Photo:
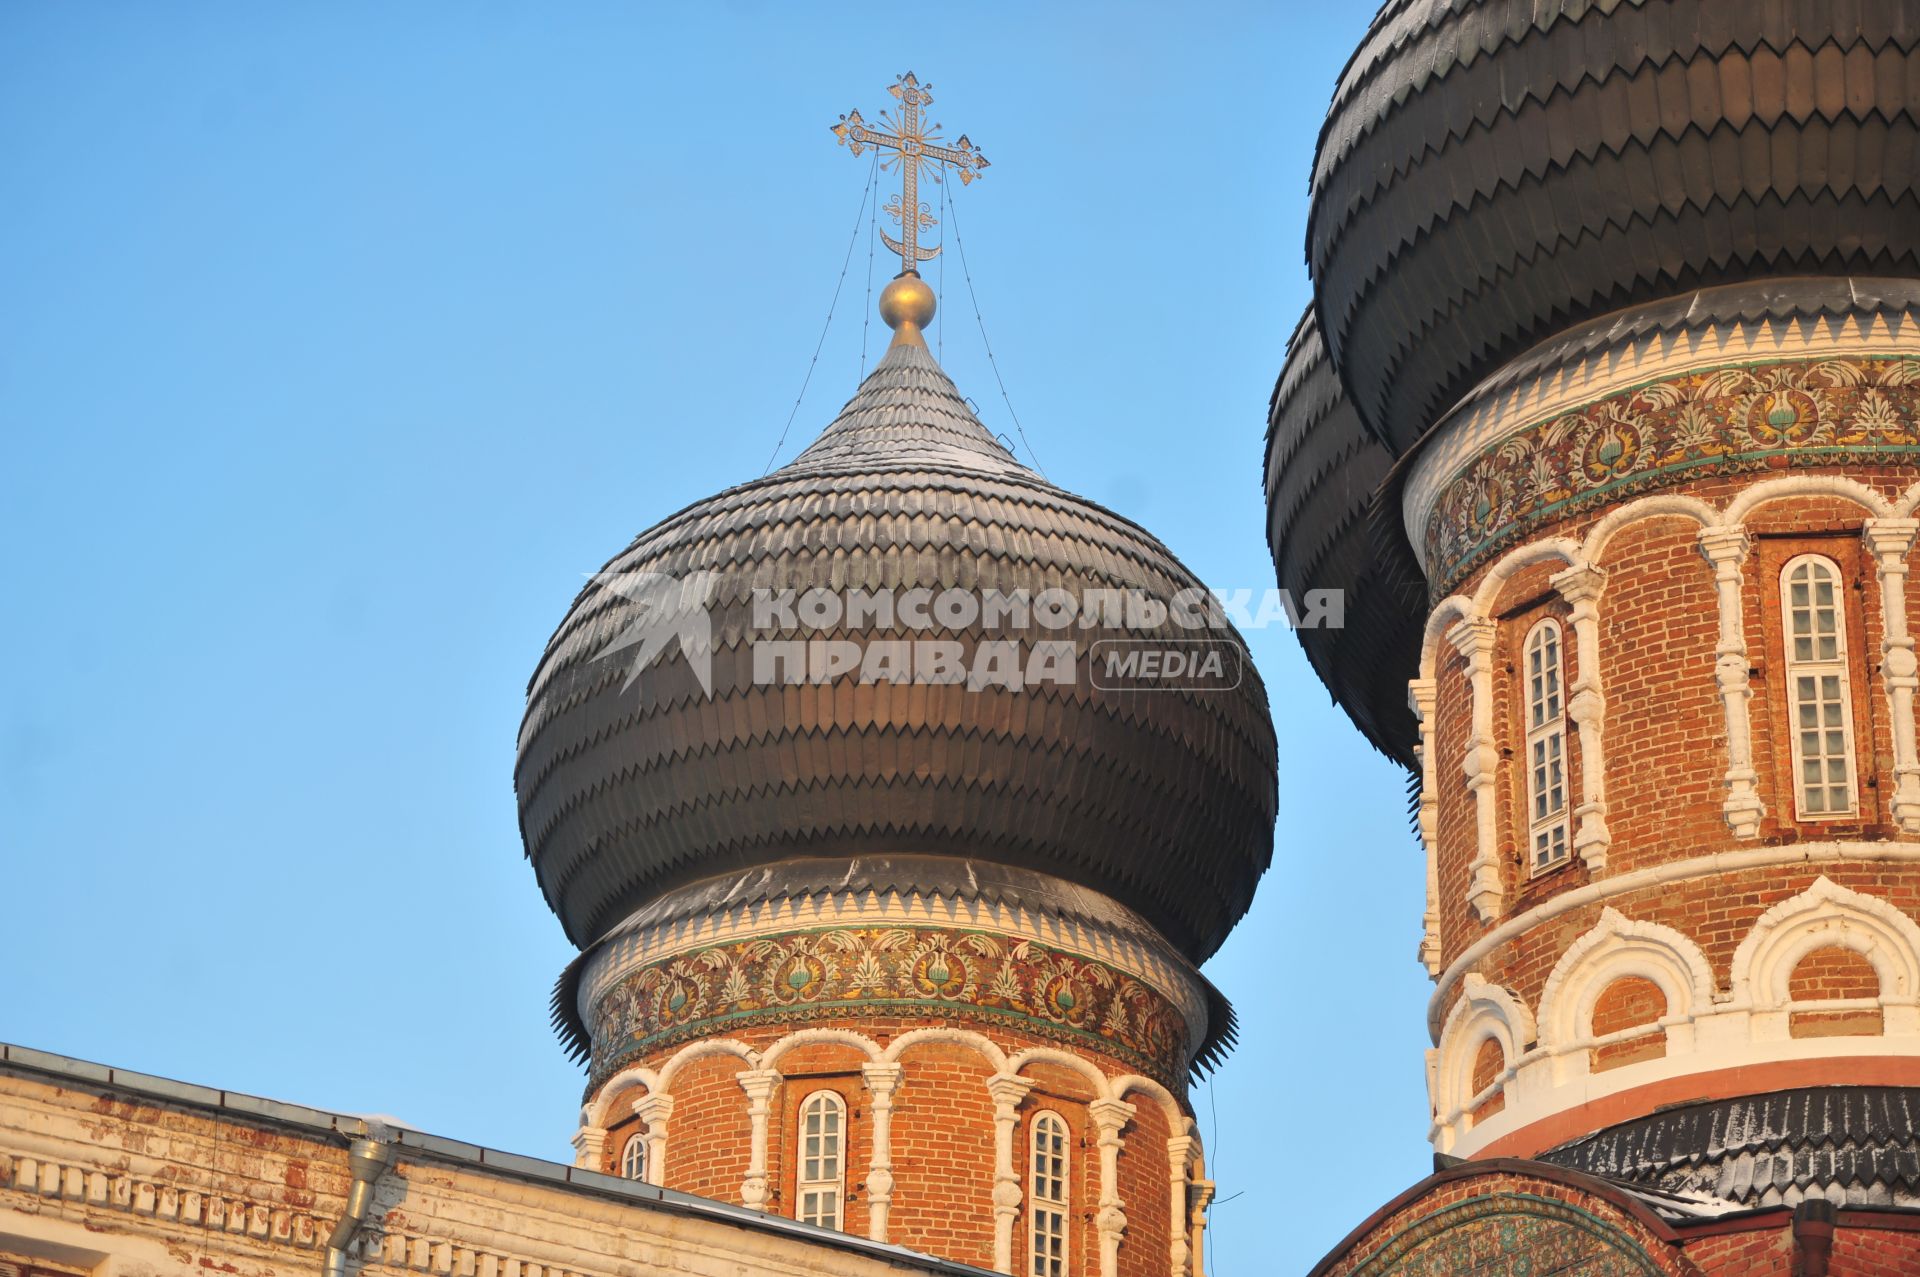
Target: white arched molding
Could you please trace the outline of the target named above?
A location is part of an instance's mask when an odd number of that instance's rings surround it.
[[[1475,801],[1476,831],[1475,854],[1469,866],[1468,901],[1479,920],[1487,924],[1500,914],[1505,895],[1497,852],[1497,778],[1498,752],[1493,720],[1492,657],[1497,627],[1491,619],[1479,616],[1464,618],[1448,629],[1446,636],[1466,662],[1471,708],[1469,736],[1461,766]]]
[[[1574,849],[1595,875],[1604,871],[1611,837],[1606,818],[1604,747],[1604,699],[1601,671],[1598,602],[1606,582],[1606,572],[1585,562],[1558,573],[1549,582],[1570,605],[1575,644],[1576,676],[1572,683],[1566,711],[1578,730],[1581,753],[1580,795],[1573,812],[1577,822],[1573,840]]]
[[[1122,1143],[1120,1132],[1136,1111],[1134,1106],[1116,1098],[1111,1080],[1088,1060],[1051,1047],[1030,1047],[1008,1059],[1005,1071],[1016,1075],[1032,1063],[1046,1063],[1072,1071],[1087,1081],[1095,1097],[1087,1107],[1096,1127],[1100,1153],[1101,1197],[1093,1218],[1099,1242],[1102,1277],[1116,1277],[1118,1250],[1127,1222],[1118,1196],[1117,1159]]]
[[[1487,1090],[1502,1086],[1510,1079],[1535,1038],[1534,1018],[1524,1003],[1510,991],[1475,974],[1465,976],[1461,994],[1449,1014],[1437,1048],[1429,1054],[1429,1088],[1435,1116],[1435,1140],[1438,1151],[1447,1152],[1454,1140],[1472,1126],[1471,1110],[1486,1098],[1472,1090],[1473,1067],[1481,1044],[1490,1038],[1499,1044],[1504,1058],[1503,1072]]]
[[[1720,514],[1703,500],[1681,494],[1659,494],[1638,499],[1614,508],[1592,525],[1582,544],[1581,557],[1583,561],[1597,564],[1615,535],[1629,526],[1655,518],[1672,517],[1691,519],[1703,529],[1720,525]]]
[[[995,1137],[995,1172],[991,1198],[994,1218],[993,1263],[995,1271],[1005,1274],[1013,1273],[1013,1233],[1023,1196],[1020,1179],[1014,1160],[1014,1138],[1017,1128],[1019,1107],[1034,1085],[1031,1081],[1002,1072],[987,1079],[986,1086],[994,1107]]]
[[[1124,1100],[1137,1093],[1148,1098],[1160,1109],[1171,1133],[1167,1142],[1168,1164],[1170,1180],[1170,1264],[1173,1277],[1184,1277],[1194,1254],[1190,1236],[1192,1213],[1189,1169],[1199,1152],[1199,1141],[1192,1121],[1164,1085],[1143,1075],[1129,1074],[1111,1078],[1108,1091],[1114,1099]]]
[[[1882,675],[1887,693],[1894,758],[1894,789],[1890,805],[1893,821],[1904,833],[1920,832],[1920,748],[1916,747],[1915,694],[1920,687],[1920,663],[1916,662],[1914,639],[1909,632],[1906,594],[1909,556],[1920,520],[1905,518],[1870,518],[1863,524],[1863,538],[1875,564],[1882,605]]]
[[[869,1237],[876,1242],[887,1242],[888,1217],[895,1183],[891,1167],[891,1120],[894,1097],[903,1075],[903,1066],[896,1063],[869,1063],[862,1065],[862,1074],[870,1095],[872,1156],[867,1182],[870,1222]]]
[[[1758,777],[1752,758],[1750,667],[1742,607],[1742,567],[1751,546],[1745,530],[1737,526],[1704,528],[1699,537],[1699,547],[1714,571],[1718,614],[1718,637],[1716,649],[1716,680],[1722,702],[1728,746],[1724,784],[1723,815],[1736,838],[1757,838],[1765,808],[1758,792]]]
[[[875,1040],[850,1029],[819,1027],[793,1031],[766,1048],[760,1055],[761,1072],[774,1071],[774,1082],[748,1081],[750,1074],[740,1074],[742,1087],[747,1088],[750,1104],[760,1105],[760,1116],[755,1119],[763,1149],[766,1136],[767,1098],[755,1096],[762,1086],[770,1096],[773,1084],[782,1078],[775,1068],[781,1058],[794,1049],[812,1046],[841,1046],[863,1054],[862,1075],[870,1095],[872,1154],[867,1181],[870,1239],[885,1242],[894,1184],[891,1155],[891,1122],[893,1099],[904,1073],[899,1063],[883,1061],[883,1050]],[[766,1190],[763,1156],[761,1162],[760,1191]]]
[[[1510,578],[1525,568],[1556,561],[1569,568],[1577,566],[1584,562],[1580,545],[1564,537],[1550,537],[1519,546],[1505,555],[1490,568],[1475,589],[1472,605],[1472,615],[1483,617],[1491,616],[1501,590]]]
[[[1596,1004],[1609,985],[1622,978],[1644,978],[1660,988],[1668,1006],[1659,1023],[1667,1030],[1668,1052],[1679,1056],[1693,1049],[1693,1019],[1710,1012],[1715,988],[1710,966],[1697,944],[1673,928],[1656,923],[1631,920],[1610,907],[1603,909],[1598,923],[1568,948],[1548,977],[1542,993],[1539,1016],[1540,1048],[1553,1059],[1555,1083],[1583,1076],[1589,1069],[1588,1048],[1594,1045],[1593,1022]]]
[[[1216,1186],[1207,1176],[1204,1152],[1196,1134],[1192,1134],[1192,1141],[1185,1171],[1187,1186],[1185,1197],[1186,1210],[1184,1231],[1187,1239],[1186,1253],[1183,1266],[1177,1242],[1173,1277],[1205,1274],[1205,1233],[1207,1222],[1207,1209],[1214,1197]],[[1193,1132],[1193,1124],[1189,1120],[1187,1130]]]
[[[592,1100],[582,1109],[580,1128],[573,1140],[576,1156],[575,1166],[596,1171],[604,1170],[610,1117],[618,1100],[637,1088],[644,1091],[631,1108],[641,1124],[646,1145],[645,1182],[662,1185],[668,1146],[668,1123],[673,1107],[673,1098],[665,1091],[664,1070],[658,1072],[643,1066],[632,1066],[617,1073],[604,1084]]]
[[[1023,1196],[1014,1160],[1014,1138],[1020,1104],[1034,1084],[1012,1074],[1005,1051],[990,1039],[972,1030],[943,1026],[914,1029],[892,1040],[877,1063],[865,1067],[871,1088],[878,1066],[899,1066],[904,1053],[918,1045],[950,1045],[968,1048],[981,1056],[993,1072],[984,1083],[994,1106],[995,1140],[995,1175],[989,1193],[994,1222],[994,1270],[1006,1274],[1013,1273],[1013,1230]],[[890,1146],[890,1102],[889,1098],[888,1141]]]
[[[750,1149],[750,1163],[742,1183],[741,1193],[742,1201],[749,1209],[764,1210],[770,1197],[770,1189],[767,1168],[769,1112],[771,1095],[783,1076],[776,1070],[757,1068],[737,1073],[737,1081],[748,1098],[751,1126]]]
[[[1827,497],[1847,501],[1860,507],[1867,515],[1875,517],[1893,517],[1896,513],[1895,507],[1873,489],[1856,480],[1839,475],[1806,473],[1765,480],[1742,489],[1723,511],[1720,521],[1725,526],[1741,526],[1754,510],[1770,501],[1798,497]]]
[[[759,1055],[744,1043],[731,1039],[703,1039],[689,1044],[678,1051],[661,1066],[658,1079],[660,1090],[669,1091],[680,1070],[696,1060],[712,1056],[733,1056],[754,1067],[759,1065]]]
[[[853,1030],[823,1027],[798,1030],[786,1035],[767,1047],[759,1054],[758,1063],[762,1068],[774,1068],[785,1054],[797,1048],[812,1046],[844,1046],[859,1052],[865,1056],[868,1062],[882,1062],[883,1049],[872,1039]]]
[[[1415,751],[1420,770],[1420,785],[1417,809],[1417,825],[1425,859],[1426,885],[1419,958],[1430,976],[1437,976],[1441,968],[1441,954],[1437,833],[1438,829],[1438,800],[1433,769],[1437,724],[1435,719],[1436,679],[1422,676],[1409,682],[1409,707],[1414,715],[1419,734]]]
[[[1871,963],[1878,978],[1885,1036],[1920,1035],[1920,925],[1887,901],[1845,888],[1822,876],[1803,893],[1777,904],[1762,915],[1734,953],[1731,969],[1731,997],[1727,1010],[1750,1014],[1750,1031],[1755,1041],[1779,1041],[1790,1037],[1790,984],[1793,971],[1808,954],[1829,947],[1857,952]]]
[[[1101,1098],[1089,1103],[1088,1112],[1095,1125],[1100,1157],[1100,1199],[1094,1218],[1099,1244],[1101,1277],[1117,1277],[1119,1248],[1124,1237],[1127,1222],[1118,1189],[1118,1157],[1123,1145],[1123,1130],[1137,1112],[1135,1106],[1117,1099]]]

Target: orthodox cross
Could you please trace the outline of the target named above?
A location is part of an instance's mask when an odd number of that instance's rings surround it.
[[[935,258],[941,250],[939,246],[924,247],[919,244],[919,232],[938,224],[927,205],[918,200],[918,183],[922,165],[928,166],[930,179],[939,183],[941,166],[953,164],[963,184],[969,184],[989,163],[964,134],[951,147],[940,144],[940,124],[923,127],[919,108],[932,103],[931,85],[921,85],[910,71],[888,89],[902,106],[898,120],[884,110],[879,120],[888,132],[868,128],[857,108],[846,114],[831,128],[839,141],[858,157],[867,146],[892,154],[882,162],[883,169],[901,168],[903,190],[883,209],[903,227],[899,240],[882,231],[882,239],[901,259],[903,272],[917,272],[917,263]]]

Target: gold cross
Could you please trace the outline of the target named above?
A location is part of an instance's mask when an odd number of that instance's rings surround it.
[[[919,242],[920,231],[938,224],[927,205],[918,199],[918,181],[922,164],[929,167],[928,177],[938,184],[942,165],[953,164],[964,186],[990,164],[963,134],[952,147],[940,145],[940,123],[923,129],[919,109],[932,102],[931,85],[922,86],[910,71],[888,89],[902,105],[898,121],[884,110],[879,119],[890,133],[869,129],[857,109],[845,114],[832,129],[838,140],[857,157],[867,147],[894,152],[880,166],[889,170],[898,165],[902,170],[903,190],[883,209],[903,227],[900,240],[882,231],[883,241],[902,258],[902,273],[917,272],[917,264],[939,255],[940,246],[922,247]]]

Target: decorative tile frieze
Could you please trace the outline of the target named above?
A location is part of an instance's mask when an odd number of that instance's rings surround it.
[[[631,971],[606,989],[591,1008],[593,1087],[632,1061],[693,1038],[721,1036],[752,1024],[789,1025],[876,1015],[1001,1022],[1066,1045],[1091,1048],[1171,1085],[1186,1072],[1190,1030],[1173,1001],[1151,986],[1111,966],[1026,939],[955,928],[849,927],[764,936],[686,950]]]
[[[1645,384],[1540,421],[1480,450],[1445,482],[1425,519],[1422,548],[1435,599],[1446,594],[1499,550],[1530,538],[1541,527],[1638,494],[1706,477],[1802,467],[1912,463],[1920,456],[1920,357],[1846,357],[1718,367]]]

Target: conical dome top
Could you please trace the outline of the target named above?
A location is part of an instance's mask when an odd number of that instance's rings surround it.
[[[789,466],[685,509],[643,533],[580,593],[531,680],[515,775],[524,841],[545,895],[576,944],[590,944],[662,892],[705,878],[801,857],[933,854],[1033,869],[1102,891],[1138,911],[1195,962],[1212,953],[1247,907],[1270,857],[1274,809],[1274,741],[1263,688],[1249,665],[1231,690],[1103,690],[1088,676],[1092,646],[1116,633],[1099,625],[1063,633],[983,629],[982,624],[804,623],[764,604],[770,592],[1045,591],[1135,590],[1164,602],[1198,582],[1144,530],[1041,479],[994,440],[919,340],[905,329],[833,423]],[[862,680],[859,670],[819,679],[767,663],[769,644],[955,643],[969,669],[988,643],[1068,639],[1079,653],[1069,681],[971,687],[966,682]],[[662,614],[661,596],[630,588],[633,581],[701,581],[710,646],[687,628],[632,680],[638,622]],[[1192,641],[1169,620],[1161,636]]]
[[[922,343],[901,342],[894,344],[834,421],[780,475],[823,474],[891,467],[957,470],[1042,482],[1034,472],[1021,464],[979,421],[951,381]]]

